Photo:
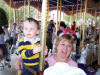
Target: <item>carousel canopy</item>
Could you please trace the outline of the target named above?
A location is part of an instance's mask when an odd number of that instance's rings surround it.
[[[73,14],[72,13],[72,9],[73,9],[73,13],[76,13],[77,12],[77,8],[78,6],[78,10],[79,12],[82,6],[82,11],[84,11],[85,7],[85,0],[77,0],[79,1],[75,0],[61,0],[62,5],[61,8],[62,6],[62,11],[69,15]],[[24,6],[24,4],[28,5],[28,1],[30,1],[30,5],[34,7],[40,11],[41,11],[42,4],[42,0],[11,0],[11,7],[14,8],[18,8],[22,6]],[[99,15],[100,13],[99,14],[100,8],[99,4],[100,6],[100,0],[87,0],[87,12],[93,15],[95,14],[95,9],[97,11],[97,15]],[[49,10],[53,10],[57,9],[57,0],[49,0]],[[10,5],[10,0],[3,0],[9,5]],[[60,6],[60,0],[59,1],[59,8]]]

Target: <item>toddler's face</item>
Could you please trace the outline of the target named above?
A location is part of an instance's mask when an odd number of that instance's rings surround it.
[[[27,22],[24,22],[23,32],[25,37],[27,37],[29,39],[35,38],[39,31],[37,28],[36,24],[34,22],[30,23],[26,21]]]

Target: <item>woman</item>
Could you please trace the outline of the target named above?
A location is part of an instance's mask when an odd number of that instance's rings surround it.
[[[54,54],[49,54],[47,58],[46,59],[47,62],[49,66],[53,66],[56,62],[64,62],[70,65],[71,66],[77,67],[77,63],[72,60],[70,56],[71,52],[73,48],[72,46],[73,42],[71,36],[69,35],[65,35],[67,34],[60,36],[62,37],[57,38],[56,42],[56,46],[55,47],[56,53]]]

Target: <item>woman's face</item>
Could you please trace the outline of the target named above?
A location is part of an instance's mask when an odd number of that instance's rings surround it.
[[[68,58],[69,57],[72,50],[72,44],[70,43],[66,40],[61,40],[58,45],[57,48],[57,56],[59,56],[61,58]]]

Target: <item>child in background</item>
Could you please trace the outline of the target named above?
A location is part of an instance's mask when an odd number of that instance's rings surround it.
[[[21,56],[23,62],[23,66],[21,72],[20,71],[21,74],[19,75],[35,75],[31,72],[33,71],[37,72],[38,71],[39,63],[39,55],[42,49],[40,45],[40,39],[38,35],[39,35],[40,26],[39,25],[38,21],[36,21],[36,20],[32,18],[28,18],[28,19],[24,21],[23,25],[23,29],[24,37],[20,39],[18,46],[18,50]]]

